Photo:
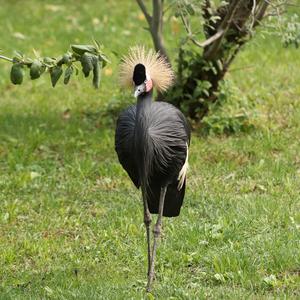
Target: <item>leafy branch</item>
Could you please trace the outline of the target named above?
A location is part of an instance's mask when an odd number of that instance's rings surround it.
[[[103,53],[102,48],[98,42],[94,40],[94,45],[71,45],[69,51],[57,58],[49,57],[38,57],[34,59],[27,57],[23,53],[16,52],[16,55],[12,58],[0,55],[0,59],[8,61],[12,63],[10,75],[11,82],[16,85],[22,84],[26,68],[28,69],[31,80],[38,79],[44,72],[49,72],[53,88],[64,73],[64,84],[68,84],[72,75],[74,74],[78,75],[79,71],[78,67],[75,63],[80,62],[84,76],[88,77],[91,72],[93,72],[93,77],[92,81],[95,88],[99,88],[101,77],[101,71],[109,61],[105,54]]]

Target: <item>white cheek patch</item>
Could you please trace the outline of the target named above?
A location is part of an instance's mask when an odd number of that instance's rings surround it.
[[[151,78],[148,72],[146,70],[146,81],[149,81]]]

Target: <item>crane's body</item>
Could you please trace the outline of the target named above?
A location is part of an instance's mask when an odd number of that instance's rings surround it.
[[[137,188],[142,187],[146,197],[150,213],[158,213],[160,191],[161,187],[168,186],[163,211],[163,216],[170,217],[174,217],[179,215],[185,192],[185,175],[183,171],[180,177],[180,172],[187,162],[190,133],[188,125],[185,118],[179,110],[170,104],[163,102],[152,102],[152,95],[144,95],[139,97],[136,105],[131,106],[122,113],[118,120],[116,132],[116,149],[120,162]]]
[[[169,68],[156,54],[152,59],[152,65],[149,61],[150,54],[148,54],[146,62],[142,51],[138,48],[138,56],[135,52],[131,53],[130,70],[131,81],[135,87],[136,105],[131,106],[121,113],[117,122],[115,141],[115,148],[120,162],[137,188],[141,187],[144,207],[144,220],[147,231],[148,253],[148,282],[147,289],[150,290],[154,275],[154,263],[158,238],[161,230],[162,216],[174,217],[179,215],[185,193],[186,179],[186,172],[188,164],[188,149],[190,141],[190,128],[183,114],[176,108],[170,104],[163,102],[153,102],[153,85],[158,85],[169,78],[161,78],[157,69],[151,71],[151,66],[155,68],[155,63],[160,62],[161,71],[166,76],[173,76]],[[151,214],[158,214],[158,218],[154,228],[154,242],[152,252],[150,246],[150,234]],[[165,86],[169,85],[168,81]],[[154,81],[152,77],[154,73]]]

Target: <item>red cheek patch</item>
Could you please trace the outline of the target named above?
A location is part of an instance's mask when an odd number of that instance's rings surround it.
[[[146,92],[149,92],[151,89],[152,91],[153,85],[152,79],[148,79],[150,80],[146,81]]]

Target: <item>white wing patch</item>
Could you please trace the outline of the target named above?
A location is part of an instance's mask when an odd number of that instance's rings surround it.
[[[188,152],[189,152],[188,148],[188,144],[186,143],[187,150],[186,155],[186,159],[184,164],[182,168],[179,173],[178,178],[179,182],[177,188],[179,190],[181,190],[183,186],[186,176],[188,167]]]

